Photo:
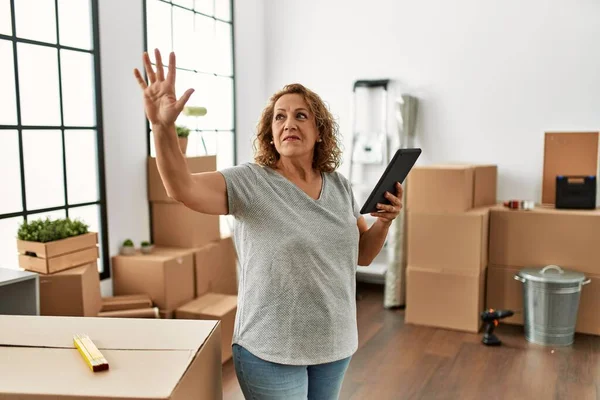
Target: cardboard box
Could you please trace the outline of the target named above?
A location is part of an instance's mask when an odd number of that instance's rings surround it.
[[[567,176],[572,175],[598,176],[599,160],[599,140],[600,132],[545,132],[544,151],[543,179],[542,190],[542,203],[547,204],[555,204],[556,190],[556,177],[559,175]]]
[[[174,319],[175,317],[175,311],[173,310],[160,310],[159,308],[159,318],[164,319]]]
[[[150,308],[153,306],[152,300],[148,295],[144,294],[135,294],[131,295],[126,295],[106,297],[102,297],[102,304],[101,311],[104,312],[116,311],[133,309]]]
[[[497,165],[475,165],[449,164],[445,165],[416,166],[410,171],[410,176],[407,180],[407,210],[415,212],[463,212],[475,208],[497,204]]]
[[[64,239],[45,243],[17,240],[17,247],[19,254],[19,264],[21,268],[42,274],[49,274],[65,270],[93,262],[99,257],[99,251],[97,245],[98,240],[96,231]]]
[[[486,299],[486,309],[491,308],[496,309],[508,309],[514,311],[515,315],[501,320],[501,323],[523,325],[523,284],[513,278],[523,268],[489,265],[487,272]]]
[[[77,316],[96,317],[101,308],[101,296],[99,275],[96,262],[82,266],[73,268],[52,274],[39,276],[40,314],[48,316]]]
[[[150,202],[172,202],[177,203],[173,199],[168,196],[159,173],[156,161],[156,158],[148,157],[147,161],[148,187],[148,198]],[[216,171],[216,156],[210,155],[211,156],[190,157],[186,157],[187,164],[190,171],[190,173],[199,173],[203,172]]]
[[[161,309],[171,310],[193,299],[195,294],[194,271],[194,250],[186,249],[155,247],[151,254],[142,254],[138,251],[136,255],[128,256],[117,255],[112,258],[113,280],[113,291],[114,295],[146,294],[151,298],[154,305]]]
[[[10,362],[0,362],[0,374],[2,381],[0,388],[0,398],[27,400],[54,399],[93,399],[97,400],[160,399],[182,400],[187,399],[222,399],[222,368],[220,360],[220,323],[216,321],[168,321],[153,319],[82,318],[64,317],[16,316],[0,315],[0,360],[10,360]],[[73,334],[87,333],[108,361],[110,370],[92,373],[73,344]]]
[[[600,210],[559,210],[551,208],[539,207],[529,211],[519,210],[512,210],[502,207],[493,207],[490,212],[490,231],[489,264],[517,266],[558,265],[564,268],[594,274],[600,274],[600,247],[597,243],[600,236]]]
[[[224,363],[232,357],[232,342],[237,306],[237,296],[213,293],[208,293],[178,308],[175,312],[175,319],[184,319],[217,320],[221,321],[222,347],[221,345],[222,363]]]
[[[511,324],[524,325],[523,302],[523,284],[513,278],[523,267],[517,267],[490,265],[488,269],[486,308],[519,310],[521,312],[512,317],[503,319],[501,322]],[[600,335],[600,315],[598,312],[598,306],[600,303],[600,275],[589,274],[585,274],[587,278],[591,278],[591,283],[582,287],[576,326],[576,332],[595,335]]]
[[[98,317],[126,318],[160,318],[159,311],[158,307],[145,307],[147,308],[129,309],[109,311],[104,311],[99,313]]]
[[[489,213],[489,208],[480,208],[461,213],[429,213],[407,212],[407,263],[412,266],[426,268],[437,268],[442,266],[446,269],[461,269],[482,270],[487,264]]]
[[[196,298],[208,292],[235,295],[238,293],[237,266],[237,255],[233,240],[230,236],[201,247],[195,254]]]
[[[483,310],[485,298],[485,268],[483,271],[467,269],[438,269],[414,267],[409,265],[407,269],[407,295],[405,317],[405,323],[477,333],[481,326],[480,314]]]
[[[219,215],[213,215],[203,214],[190,209],[183,204],[175,203],[152,203],[152,230],[154,243],[159,246],[178,247],[186,248],[199,247],[221,238],[219,223]]]

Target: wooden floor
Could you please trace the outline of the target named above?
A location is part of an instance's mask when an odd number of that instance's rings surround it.
[[[500,347],[488,347],[480,343],[481,335],[415,326],[404,323],[404,310],[384,310],[382,286],[361,285],[362,298],[358,303],[359,349],[352,359],[342,388],[341,399],[395,399],[485,399],[564,399],[575,400],[600,399],[600,337],[577,335],[573,346],[565,348],[554,348],[530,344],[524,339],[522,327],[500,325],[495,331],[504,344]],[[239,386],[231,360],[223,368],[224,400],[243,400]]]

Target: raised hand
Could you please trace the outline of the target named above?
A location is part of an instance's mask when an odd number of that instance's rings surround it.
[[[152,125],[161,125],[166,127],[174,124],[194,90],[189,88],[178,100],[175,94],[176,62],[174,52],[169,53],[168,74],[165,80],[161,54],[158,49],[155,49],[156,67],[156,73],[153,69],[147,51],[143,55],[143,61],[149,82],[149,86],[144,80],[140,72],[136,67],[134,70],[134,75],[143,91],[145,112],[148,119]]]

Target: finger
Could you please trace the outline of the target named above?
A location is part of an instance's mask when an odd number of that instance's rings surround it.
[[[144,52],[143,58],[145,70],[148,77],[150,83],[154,83],[156,80],[156,76],[151,65],[150,59],[148,53]]]
[[[397,191],[397,197],[401,198],[402,196],[403,198],[403,189],[402,185],[398,182],[396,183]]]
[[[397,208],[392,205],[390,205],[378,203],[377,206],[377,207],[380,211],[392,213],[396,213],[398,212]]]
[[[176,72],[176,60],[175,53],[171,52],[169,56],[168,70],[167,81],[172,84],[174,85],[175,84]]]
[[[159,50],[155,48],[155,55],[157,71],[157,80],[160,81],[164,81],[164,71],[163,67],[162,58]]]
[[[371,213],[371,216],[381,219],[388,222],[393,221],[396,217],[398,215],[391,213],[380,213],[374,212],[376,213]]]
[[[182,110],[185,105],[194,91],[194,89],[188,89],[181,97],[177,102],[176,104],[178,110]]]
[[[134,75],[138,83],[142,89],[146,89],[147,87],[147,85],[141,74],[137,68],[135,68],[134,71]]]
[[[385,196],[393,205],[400,206],[401,204],[401,200],[397,197],[386,191]]]

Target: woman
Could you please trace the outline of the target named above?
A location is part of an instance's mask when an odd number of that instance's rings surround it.
[[[369,265],[381,249],[390,225],[401,209],[402,187],[398,184],[397,196],[386,194],[392,205],[379,205],[378,220],[369,228],[358,210],[349,182],[336,171],[340,160],[336,123],[319,97],[301,85],[290,85],[274,95],[264,111],[258,127],[256,161],[214,172],[190,174],[184,157],[179,149],[174,123],[193,92],[190,88],[178,100],[175,96],[175,55],[171,52],[165,78],[160,52],[155,50],[156,72],[152,68],[148,55],[144,53],[143,59],[149,82],[149,86],[136,68],[133,73],[143,90],[146,114],[153,128],[158,169],[170,197],[201,213],[234,216],[236,220],[235,239],[240,264],[238,304],[233,341],[233,357],[237,376],[245,397],[250,399],[336,399],[349,362],[358,345],[355,296],[355,265]]]

